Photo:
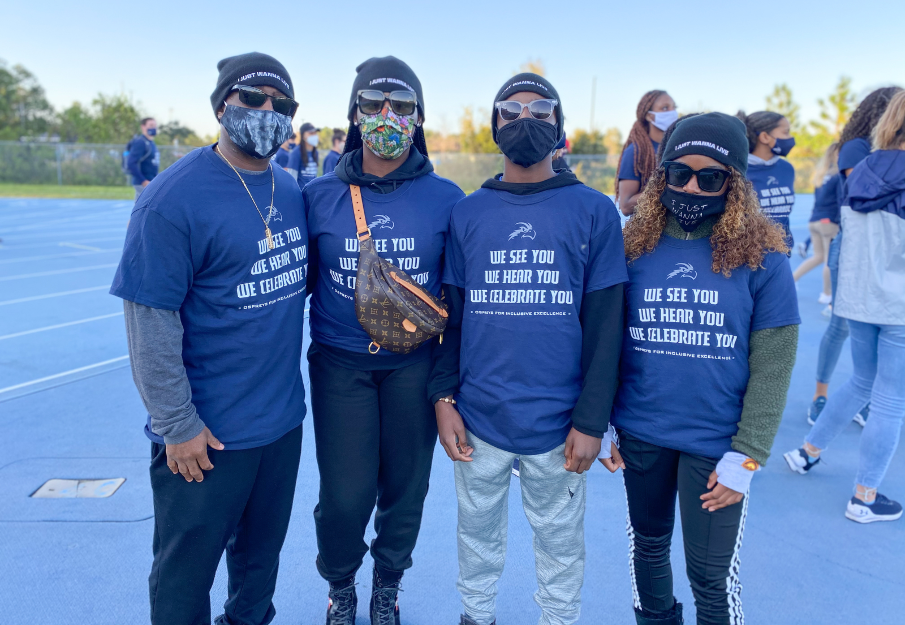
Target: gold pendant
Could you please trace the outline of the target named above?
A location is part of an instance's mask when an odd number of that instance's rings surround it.
[[[268,246],[270,250],[273,250],[275,246],[273,240],[271,231],[268,226],[265,229],[265,234],[268,242]]]

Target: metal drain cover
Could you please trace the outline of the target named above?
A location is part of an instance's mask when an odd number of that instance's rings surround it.
[[[50,479],[30,496],[34,498],[107,498],[114,494],[125,481],[125,478],[109,478],[107,479],[90,479],[86,480],[72,479]]]

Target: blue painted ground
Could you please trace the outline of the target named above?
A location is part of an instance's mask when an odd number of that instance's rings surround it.
[[[150,446],[141,431],[145,414],[130,377],[120,301],[106,294],[120,254],[131,202],[70,200],[0,200],[0,439],[0,624],[116,624],[147,623],[147,576],[151,561],[152,509],[146,467]],[[788,471],[780,453],[798,445],[808,429],[804,414],[813,392],[817,345],[827,322],[816,299],[821,286],[817,270],[801,281],[799,301],[803,319],[800,347],[786,414],[769,464],[754,481],[741,567],[745,611],[750,623],[801,624],[856,622],[899,623],[905,608],[905,521],[861,527],[842,515],[852,486],[860,428],[853,423],[826,455],[817,474],[801,477]],[[404,624],[458,623],[455,538],[456,508],[451,464],[438,446],[421,537],[401,600]],[[588,561],[582,623],[632,623],[623,484],[598,466],[590,473],[587,524]],[[321,623],[326,605],[326,584],[316,575],[312,511],[317,493],[317,474],[308,424],[295,508],[275,599],[278,624]],[[500,589],[498,622],[505,625],[536,622],[538,611],[531,598],[535,586],[530,532],[517,496],[512,497],[508,564]],[[118,493],[104,500],[36,500],[28,496],[49,478],[128,478]],[[896,499],[905,499],[905,461],[900,453],[894,460],[882,491]],[[680,548],[674,551],[677,596],[694,616]],[[812,199],[802,195],[794,213],[796,237],[803,237]],[[212,592],[215,607],[226,598],[222,567]],[[364,617],[370,579],[368,562],[359,585]],[[843,382],[852,370],[847,350],[836,373],[835,383]]]

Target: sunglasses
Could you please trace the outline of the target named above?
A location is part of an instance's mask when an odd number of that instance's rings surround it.
[[[512,121],[520,118],[524,109],[526,107],[533,118],[543,120],[548,119],[553,113],[558,103],[556,99],[538,99],[525,104],[517,101],[508,100],[495,103],[495,107],[499,112],[501,118],[506,121]]]
[[[663,164],[665,170],[666,180],[669,185],[681,187],[685,186],[693,176],[697,178],[697,183],[700,189],[705,192],[717,192],[721,190],[725,182],[731,175],[730,171],[717,168],[703,168],[699,170],[694,170],[689,166],[683,163],[675,161],[668,161]]]
[[[360,112],[365,115],[374,115],[381,112],[385,102],[389,102],[391,109],[398,115],[408,116],[414,114],[417,106],[417,98],[413,92],[405,90],[399,90],[390,92],[388,97],[384,92],[377,90],[362,90],[358,92],[356,102]]]
[[[238,91],[240,102],[244,105],[250,108],[259,108],[263,106],[268,98],[271,100],[273,109],[277,113],[291,117],[293,118],[299,105],[295,100],[287,97],[282,97],[272,96],[254,87],[243,85],[237,85],[230,91]]]

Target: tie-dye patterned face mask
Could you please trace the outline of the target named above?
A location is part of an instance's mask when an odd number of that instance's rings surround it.
[[[359,127],[363,142],[377,157],[387,160],[393,160],[401,156],[412,143],[412,137],[416,128],[416,117],[399,115],[388,108],[386,114],[382,112],[374,115],[359,115]]]

